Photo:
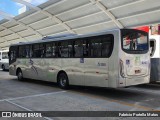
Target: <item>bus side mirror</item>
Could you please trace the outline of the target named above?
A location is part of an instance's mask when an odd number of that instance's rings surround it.
[[[150,52],[150,57],[153,57],[154,54],[156,49],[156,40],[154,39],[150,39],[150,50],[149,48]]]

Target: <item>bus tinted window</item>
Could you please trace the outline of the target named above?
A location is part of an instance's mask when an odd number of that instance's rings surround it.
[[[32,59],[33,55],[33,45],[30,45],[29,51],[30,49],[29,53],[29,57],[31,57]]]
[[[24,46],[19,46],[19,58],[29,58],[30,54],[30,46],[28,45]]]
[[[11,64],[16,61],[17,54],[18,50],[18,46],[11,46],[9,52],[9,64]]]
[[[34,46],[33,44],[33,57],[36,58],[40,57],[39,46],[39,44],[35,44]]]
[[[60,42],[59,45],[59,49],[60,57],[62,57],[67,58],[68,56],[68,41],[62,41],[64,42]]]
[[[52,47],[53,46],[52,43],[47,43],[46,46],[46,55],[44,56],[48,57],[52,57],[52,50],[53,52]]]
[[[52,56],[55,57],[56,57],[58,53],[56,45],[56,43],[53,43],[52,46]]]
[[[44,45],[42,44],[37,44],[33,45],[33,57],[36,58],[43,58],[44,56],[45,50],[44,52],[45,48],[44,50]]]
[[[48,43],[46,44],[46,48],[45,52],[46,50],[45,57],[49,58],[52,57],[56,57],[57,56],[56,53],[57,55],[56,43]]]
[[[113,50],[113,45],[114,39],[113,35],[108,35],[110,36],[106,36],[102,38],[102,47],[101,45],[102,53],[102,57],[109,57],[111,54]]]
[[[83,40],[76,40],[74,43],[74,57],[83,57]]]
[[[16,51],[12,50],[10,52],[10,59],[11,61],[15,59],[16,59]]]
[[[74,58],[86,57],[86,58],[90,57],[94,58],[109,57],[113,49],[113,45],[114,39],[113,35],[109,35],[102,35],[93,37],[83,38],[78,39],[55,42],[42,43],[38,44],[39,43],[22,46],[19,46],[19,58],[30,58],[28,57],[35,58],[52,58],[56,57],[61,58]]]
[[[85,42],[89,42],[89,44],[86,44],[86,49],[85,47],[86,51],[85,49],[84,52],[85,54],[85,50],[87,54],[88,51],[88,57],[96,57],[94,58],[99,57],[97,58],[106,57],[106,58],[110,57],[111,54],[113,50],[113,44],[114,46],[113,42],[114,44],[114,39],[113,35],[108,34],[110,35],[105,35],[96,37],[92,37],[88,39],[90,40]],[[89,47],[89,51],[88,49]]]
[[[19,58],[25,58],[26,57],[25,46],[19,46]]]
[[[86,57],[90,57],[89,54],[89,41],[88,40],[84,40],[83,43],[83,56]]]
[[[68,41],[68,57],[73,57],[73,43],[70,39],[70,41]]]
[[[101,42],[101,38],[94,38],[96,39],[92,38],[91,37],[92,40],[90,42],[90,49],[91,57],[101,57],[101,47],[102,43]]]
[[[45,49],[44,44],[40,44],[39,47],[40,57],[43,58],[45,54]]]
[[[25,47],[25,57],[28,58],[29,58],[30,54],[30,46],[28,45],[26,46]]]
[[[148,37],[147,33],[141,31],[127,30],[122,30],[122,46],[123,50],[124,50],[129,53],[131,51],[135,53],[141,53],[141,52],[143,53],[144,51],[148,51],[149,46],[148,45]]]

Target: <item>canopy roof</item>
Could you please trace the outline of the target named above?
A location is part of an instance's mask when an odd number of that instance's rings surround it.
[[[129,28],[139,26],[147,25],[156,24],[160,23],[160,0],[50,0],[38,6],[32,4],[23,0],[12,0],[18,2],[27,6],[29,10],[19,15],[14,17],[11,15],[0,10],[0,14],[4,19],[0,21],[0,48],[4,48],[9,46],[10,44],[14,44],[20,42],[31,41],[42,38],[46,36],[50,36],[60,34],[66,34],[70,33],[79,34],[84,34],[103,30],[119,28]]]

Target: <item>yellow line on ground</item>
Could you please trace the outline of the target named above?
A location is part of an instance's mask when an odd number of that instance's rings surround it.
[[[109,101],[118,103],[124,105],[132,107],[141,109],[149,111],[154,111],[154,109],[152,108],[139,105],[137,105],[125,102],[117,100],[109,100]]]
[[[116,100],[109,98],[105,98],[101,96],[98,96],[92,95],[88,93],[86,94],[87,93],[83,93],[78,91],[74,91],[68,90],[73,93],[77,93],[77,92],[82,95],[86,95],[93,98],[98,98],[99,99],[100,98],[104,100],[106,100],[110,102],[112,102],[119,103],[119,104],[128,106],[141,109],[148,111],[151,111],[160,112],[160,110],[156,110],[152,108],[139,105],[136,105],[131,103],[123,102],[125,101]]]

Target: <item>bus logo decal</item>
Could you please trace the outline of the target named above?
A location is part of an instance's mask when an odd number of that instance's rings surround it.
[[[126,64],[129,65],[130,64],[130,60],[126,60]]]
[[[142,61],[142,64],[147,64],[147,61]]]
[[[140,61],[140,57],[138,56],[136,57],[135,58],[135,64],[138,64]]]
[[[84,58],[80,58],[80,63],[84,63]]]
[[[32,67],[31,68],[38,76],[38,72],[35,66],[34,67],[34,62],[30,59],[29,63],[30,63]]]
[[[107,66],[106,63],[99,63],[98,61],[98,66]]]

